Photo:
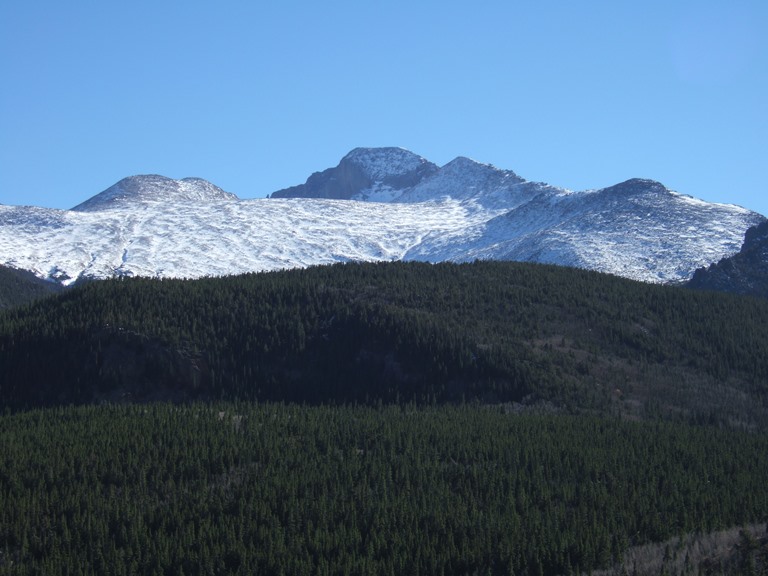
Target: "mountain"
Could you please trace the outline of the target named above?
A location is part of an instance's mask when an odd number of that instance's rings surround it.
[[[551,263],[601,271],[648,282],[680,282],[689,279],[696,269],[738,252],[745,230],[766,220],[762,215],[736,206],[708,203],[669,190],[656,181],[635,179],[601,190],[574,192],[539,182],[529,182],[513,172],[459,157],[440,168],[412,152],[398,148],[359,148],[350,152],[336,167],[311,175],[304,184],[276,192],[266,199],[243,200],[201,179],[174,180],[160,176],[132,176],[68,211],[29,207],[0,206],[0,263],[67,285],[82,279],[121,276],[179,277],[191,278],[300,267],[346,261],[415,260],[433,262],[496,259]]]
[[[169,202],[207,203],[230,200],[237,200],[237,196],[226,192],[206,180],[199,178],[187,178],[176,180],[160,175],[139,175],[125,178],[109,188],[75,207],[71,210],[81,212],[93,212],[111,209],[130,208],[140,203]]]
[[[768,220],[747,230],[742,248],[739,252],[708,267],[697,270],[687,286],[695,289],[716,290],[768,298]]]
[[[425,159],[409,151],[399,148],[356,148],[344,157],[337,166],[311,175],[304,184],[277,191],[271,194],[271,198],[311,198],[373,200],[391,200],[398,197],[401,193],[438,172],[438,167]]]
[[[439,200],[445,198],[466,201],[471,199],[486,206],[495,205],[513,208],[516,198],[520,201],[534,196],[548,187],[539,183],[528,183],[513,172],[477,162],[465,157],[458,157],[441,168],[410,151],[399,148],[357,148],[344,157],[336,167],[311,175],[304,184],[284,189],[271,194],[271,198],[319,198],[382,202],[415,203]]]

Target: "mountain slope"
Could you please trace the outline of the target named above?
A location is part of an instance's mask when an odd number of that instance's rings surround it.
[[[420,260],[429,262],[492,259],[545,262],[597,270],[651,282],[679,282],[688,279],[696,269],[736,253],[746,229],[765,220],[761,215],[739,207],[707,203],[672,192],[654,181],[637,179],[597,191],[574,192],[525,180],[514,173],[460,157],[440,168],[411,152],[396,148],[354,149],[334,168],[312,175],[304,185],[276,192],[270,199],[242,200],[201,179],[173,180],[159,176],[137,176],[126,179],[70,211],[25,207],[0,206],[0,264],[31,271],[40,277],[70,284],[80,279],[120,276],[187,277],[215,276],[350,261]]]
[[[29,272],[0,266],[0,309],[21,305],[61,291],[61,286],[56,283],[42,280]]]
[[[344,157],[337,166],[311,175],[304,184],[277,191],[271,194],[271,198],[307,198],[377,200],[390,200],[400,195],[404,191],[439,171],[437,166],[412,152],[399,148],[391,148],[356,148]]]
[[[716,290],[768,298],[768,220],[748,230],[741,250],[736,254],[708,267],[697,270],[688,285],[695,289]]]
[[[176,180],[158,175],[140,175],[125,178],[101,193],[71,209],[78,212],[89,212],[126,207],[133,207],[141,203],[164,202],[176,202],[205,203],[239,199],[233,194],[227,193],[218,187],[203,179],[197,178],[187,178]]]
[[[687,263],[700,259],[714,261],[721,254],[733,252],[738,231],[748,222],[759,220],[732,206],[710,204],[670,191],[656,181],[634,179],[605,189],[583,193],[540,195],[522,207],[503,214],[488,223],[486,237],[499,240],[482,247],[475,246],[467,257],[513,259],[516,254],[527,254],[527,260],[568,265],[611,273],[630,278],[673,282],[689,276],[691,271]]]
[[[768,302],[634,282],[612,276],[562,267],[503,262],[432,265],[396,262],[392,263],[338,265],[196,281],[132,279],[88,283],[32,307],[0,313],[0,407],[97,401],[214,398],[244,398],[315,403],[420,401],[549,402],[565,410],[621,413],[639,417],[663,415],[744,426],[768,426],[768,323]]]

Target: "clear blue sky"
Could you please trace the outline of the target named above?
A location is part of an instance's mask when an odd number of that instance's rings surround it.
[[[70,208],[130,174],[157,173],[172,177],[200,176],[243,198],[254,198],[305,180],[312,172],[335,166],[343,155],[356,146],[402,146],[441,165],[460,155],[516,171],[521,176],[576,190],[608,186],[633,177],[653,178],[678,191],[712,201],[736,203],[768,215],[768,4],[765,0],[533,1],[297,1],[165,1],[6,0],[0,3],[0,203]]]

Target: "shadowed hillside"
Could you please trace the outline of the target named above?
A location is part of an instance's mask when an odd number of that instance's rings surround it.
[[[692,288],[706,290],[715,290],[759,297],[768,298],[768,221],[747,230],[742,248],[737,254],[713,264],[708,267],[697,270],[687,285]]]
[[[42,297],[62,291],[62,287],[58,284],[39,279],[31,272],[0,266],[0,309],[21,305]]]
[[[601,274],[553,266],[488,262],[462,265],[404,263],[343,265],[197,281],[132,279],[91,283],[28,309],[0,314],[0,399],[5,406],[18,407],[76,402],[235,398],[322,403],[395,401],[508,403],[510,407],[542,403],[559,410],[619,413],[629,417],[664,416],[748,426],[765,424],[768,383],[768,302],[638,283]]]

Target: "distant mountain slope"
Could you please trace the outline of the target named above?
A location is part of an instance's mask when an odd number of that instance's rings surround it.
[[[21,305],[45,296],[60,292],[62,287],[58,284],[48,281],[42,280],[30,272],[0,266],[0,309]]]
[[[484,228],[482,237],[465,245],[461,260],[485,259],[523,260],[567,265],[611,273],[629,278],[662,282],[675,282],[692,274],[687,263],[700,259],[706,261],[733,250],[738,236],[734,232],[749,222],[763,220],[761,216],[736,207],[706,203],[668,190],[660,183],[649,180],[634,179],[605,189],[576,193],[556,189],[543,192],[488,221]],[[447,259],[458,250],[450,244],[441,252],[441,238],[429,237],[408,256],[428,259],[438,254]],[[512,187],[525,189],[531,183],[523,183]]]
[[[688,285],[695,289],[716,290],[768,298],[768,220],[750,229],[746,232],[744,243],[740,252],[707,267],[697,270]]]
[[[70,284],[80,279],[132,276],[196,278],[351,261],[419,260],[464,262],[479,259],[543,262],[592,269],[648,282],[680,282],[689,279],[696,269],[738,252],[745,230],[766,220],[763,216],[740,207],[708,203],[668,190],[657,181],[634,179],[602,190],[575,192],[525,180],[513,172],[459,157],[441,168],[408,151],[397,148],[369,149],[357,148],[344,157],[337,167],[312,175],[304,185],[276,192],[270,199],[242,200],[201,179],[174,180],[160,176],[136,176],[127,178],[70,211],[25,207],[0,206],[0,263],[32,271],[40,277]]]
[[[176,180],[158,175],[140,175],[125,178],[101,193],[71,209],[78,212],[90,212],[125,207],[131,207],[144,202],[179,202],[204,203],[228,200],[238,200],[237,196],[226,192],[206,180],[199,178],[185,178],[181,180]]]
[[[194,281],[130,279],[88,283],[33,308],[0,315],[0,407],[98,401],[213,398],[240,398],[317,403],[399,401],[550,403],[559,409],[646,417],[667,416],[742,426],[768,426],[768,323],[768,302],[634,282],[612,276],[568,268],[507,262],[460,264],[394,263],[341,265]]]

